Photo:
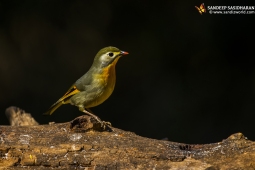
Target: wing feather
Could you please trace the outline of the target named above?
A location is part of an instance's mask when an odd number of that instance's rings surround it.
[[[64,96],[60,98],[57,102],[52,105],[47,112],[44,113],[44,115],[50,115],[59,107],[63,104],[66,104],[70,102],[69,99],[74,95],[80,92],[74,84],[73,86],[71,86],[67,92],[66,92]]]

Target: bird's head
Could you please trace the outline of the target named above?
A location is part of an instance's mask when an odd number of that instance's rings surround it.
[[[100,50],[96,55],[94,59],[94,64],[95,64],[101,67],[105,67],[109,65],[114,62],[118,62],[117,61],[121,56],[129,54],[127,53],[129,52],[122,51],[115,47],[109,46],[110,47],[106,47]]]

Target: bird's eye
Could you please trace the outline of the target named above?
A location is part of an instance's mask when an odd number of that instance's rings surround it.
[[[110,53],[107,54],[111,57],[113,57],[114,54],[110,52]]]

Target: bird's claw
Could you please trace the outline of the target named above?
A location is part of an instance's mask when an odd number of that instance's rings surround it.
[[[108,127],[112,125],[111,124],[110,122],[101,121],[101,128],[105,129],[104,130]]]
[[[102,124],[105,124],[107,126],[112,126],[110,122],[108,122],[102,121]]]

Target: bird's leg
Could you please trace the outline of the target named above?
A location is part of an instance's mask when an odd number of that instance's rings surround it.
[[[102,124],[103,122],[103,126],[108,125],[106,126],[111,126],[111,123],[109,122],[101,121],[100,123]],[[87,108],[86,110],[95,116],[95,115],[92,111],[91,109]],[[97,116],[96,117],[99,119]],[[100,118],[100,120],[101,120],[101,119]]]
[[[96,120],[102,124],[103,123],[100,119],[100,118],[97,117],[97,116],[90,112],[85,109],[84,109],[81,111],[91,116],[96,119]]]
[[[101,121],[101,119],[94,114],[93,113],[90,109],[86,108],[87,109],[81,108],[80,109],[81,111],[91,116],[97,120],[99,123],[100,121],[101,127],[103,127],[104,130],[106,127],[107,126],[111,126],[111,123],[109,122]]]

